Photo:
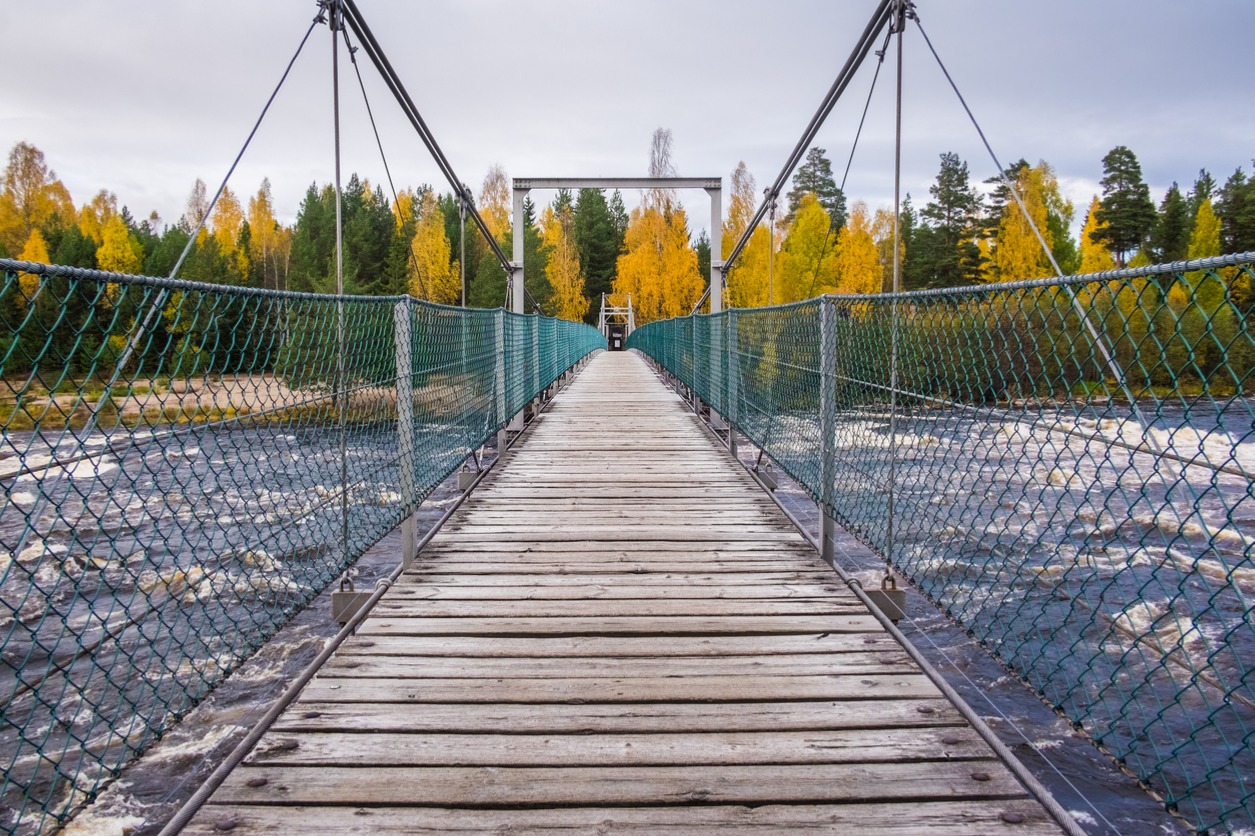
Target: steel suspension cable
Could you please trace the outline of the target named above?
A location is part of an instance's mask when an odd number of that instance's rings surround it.
[[[401,218],[401,224],[404,229],[405,218],[394,183],[373,112],[356,57],[357,48],[350,42],[347,30],[342,28],[343,39],[361,91],[367,113],[381,158],[385,173],[398,214]],[[428,296],[424,280],[418,266],[411,241],[406,243],[406,249],[424,298]],[[412,211],[411,217],[416,217]]]
[[[342,5],[342,10],[345,19],[356,35],[390,91],[394,96],[451,187],[467,202],[468,211],[494,255],[505,269],[509,271],[511,263],[489,230],[485,221],[473,204],[459,178],[439,146],[426,123],[361,14],[353,0],[334,0]]]
[[[321,12],[313,20],[294,54],[288,63],[278,83],[270,95],[256,121],[206,209],[167,278],[176,278],[178,272],[195,243],[200,232],[205,226],[209,217],[266,116],[268,111],[287,79],[292,69],[317,25],[325,20]]]
[[[878,59],[865,103],[847,161],[842,180],[838,188],[844,198],[849,174],[877,83],[880,71],[883,65],[888,45],[892,32],[887,32],[881,49],[876,52]],[[817,281],[819,268],[822,263],[822,254],[826,248],[834,226],[833,220],[830,215],[826,233],[814,266],[814,275],[807,296],[812,298]]]
[[[766,191],[766,195],[721,268],[725,275],[747,245],[752,234],[768,211],[771,203],[793,172],[820,128],[872,48],[880,33],[889,22],[894,0],[881,0],[874,13],[847,60],[773,183]]]

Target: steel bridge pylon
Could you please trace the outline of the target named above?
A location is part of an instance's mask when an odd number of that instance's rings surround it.
[[[627,336],[635,329],[634,311],[630,293],[627,294],[626,306],[613,306],[608,303],[607,294],[602,293],[598,324],[598,330],[607,338],[607,348],[613,351],[624,350]]]

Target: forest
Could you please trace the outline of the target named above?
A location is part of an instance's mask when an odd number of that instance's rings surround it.
[[[194,183],[182,218],[166,224],[154,213],[139,219],[108,189],[77,205],[39,149],[20,142],[10,151],[0,187],[0,255],[26,260],[154,276],[168,276],[193,233],[198,236],[178,278],[231,285],[321,293],[334,290],[335,198],[332,185],[311,183],[291,226],[277,220],[268,179],[246,198],[227,188],[210,213],[207,185]],[[594,322],[602,293],[632,296],[638,324],[688,313],[703,293],[709,272],[710,244],[704,233],[694,241],[682,201],[670,190],[650,191],[629,213],[619,192],[559,191],[548,206],[524,205],[527,293],[542,313]],[[1238,167],[1222,184],[1202,170],[1185,190],[1174,182],[1156,207],[1134,151],[1119,145],[1102,158],[1102,190],[1086,208],[1079,241],[1071,234],[1076,208],[1061,196],[1056,173],[1047,162],[1020,160],[1005,170],[1064,274],[1255,250],[1255,179]],[[892,288],[893,211],[848,198],[836,184],[825,148],[810,148],[771,224],[760,224],[727,279],[726,303],[733,308],[780,304],[828,293],[876,293]],[[471,222],[463,247],[458,198],[425,184],[401,189],[394,194],[353,174],[343,189],[346,293],[372,295],[409,294],[438,303],[461,304],[463,257],[469,306],[496,307],[505,303],[506,276]],[[922,207],[908,194],[900,210],[903,286],[907,291],[1052,276],[1055,270],[1001,179],[973,182],[967,163],[949,151],[940,155],[938,174]],[[510,184],[505,170],[493,165],[475,195],[475,206],[507,254],[511,251]],[[742,162],[731,174],[723,236],[724,257],[744,232],[760,200],[754,177]],[[650,176],[674,175],[671,132],[659,128],[650,147]]]

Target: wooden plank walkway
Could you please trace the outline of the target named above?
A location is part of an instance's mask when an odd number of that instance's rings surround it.
[[[684,405],[632,354],[600,354],[466,503],[190,825],[191,832],[657,832],[797,831],[869,833],[1059,832],[949,703],[823,563],[746,473],[710,440]]]

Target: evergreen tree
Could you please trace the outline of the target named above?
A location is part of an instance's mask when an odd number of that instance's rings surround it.
[[[1215,210],[1220,219],[1220,251],[1224,253],[1240,253],[1255,250],[1255,177],[1248,179],[1239,167],[1219,191]]]
[[[342,193],[344,287],[346,293],[384,294],[389,290],[388,258],[396,226],[390,203],[384,196],[381,187],[372,188],[353,173]],[[334,190],[331,190],[331,215],[334,235]],[[334,288],[334,261],[331,273]],[[334,260],[334,237],[332,256]]]
[[[1211,200],[1215,197],[1216,189],[1216,184],[1214,179],[1207,170],[1201,168],[1199,174],[1188,196],[1188,218],[1195,218],[1202,202],[1206,200]]]
[[[1141,168],[1134,153],[1125,146],[1117,146],[1103,158],[1104,176],[1101,181],[1103,194],[1097,214],[1098,223],[1106,225],[1094,232],[1112,251],[1121,266],[1125,265],[1129,256],[1142,248],[1149,238],[1157,217],[1154,205],[1150,198],[1148,186],[1143,182]]]
[[[845,224],[847,216],[845,196],[834,180],[830,163],[823,148],[812,147],[808,151],[805,159],[794,175],[792,188],[787,194],[788,212],[785,219],[786,225],[791,223],[803,197],[809,193],[815,194],[820,204],[831,218],[833,233],[839,231]]]
[[[468,305],[472,307],[485,308],[507,307],[509,302],[506,298],[507,277],[504,269],[494,254],[488,251],[480,260],[468,292]]]
[[[1189,248],[1190,234],[1192,223],[1188,202],[1181,194],[1178,184],[1173,182],[1162,200],[1151,241],[1152,257],[1159,262],[1171,262],[1185,258]]]
[[[335,227],[334,192],[330,185],[320,191],[316,183],[309,186],[298,213],[293,232],[289,286],[292,290],[310,292],[327,292],[334,289],[334,267]]]
[[[146,275],[164,277],[169,275],[186,245],[189,239],[189,232],[180,225],[175,225],[166,228],[151,250],[146,253],[143,271]],[[89,243],[92,239],[86,239]]]
[[[1003,170],[1003,177],[990,177],[983,182],[991,187],[980,226],[982,237],[995,238],[1003,221],[1007,205],[1015,205],[1014,199],[1005,181],[1015,184],[1021,181],[1025,171],[1031,167],[1026,160],[1022,158]]]
[[[975,283],[982,275],[980,251],[975,242],[980,218],[981,198],[970,183],[968,165],[952,152],[941,154],[941,164],[937,180],[930,188],[931,201],[921,212],[922,217],[930,221],[927,234],[922,234],[923,226],[914,235],[918,252],[916,264],[922,284],[927,287],[949,287]]]
[[[96,267],[95,251],[97,244],[81,232],[77,226],[69,226],[61,235],[52,255],[55,264],[92,269]],[[149,262],[151,255],[144,261],[143,272],[148,275],[166,275],[165,273],[155,274],[149,271]]]
[[[629,222],[629,215],[624,206],[622,193],[616,188],[612,193],[609,203],[609,207],[613,222],[619,253],[624,252],[626,233]]]
[[[587,321],[592,322],[600,309],[601,293],[611,293],[621,242],[614,213],[601,191],[596,189],[580,189],[573,211],[573,234],[585,280],[585,290],[592,303]],[[622,208],[621,196],[618,207]]]
[[[711,268],[711,243],[707,231],[703,229],[700,234],[694,248],[697,254],[699,275],[705,279],[710,276]]]
[[[903,290],[912,290],[924,287],[923,268],[920,262],[920,231],[928,232],[925,225],[922,230],[909,193],[908,192],[901,204],[899,218],[899,235],[903,252],[901,262],[901,286]]]
[[[535,203],[529,197],[524,200],[523,208],[524,218],[524,283],[527,293],[544,314],[551,314],[551,300],[553,293],[547,277],[548,251],[537,223]],[[531,303],[525,301],[525,310],[530,313],[534,311]]]
[[[450,260],[460,260],[462,256],[462,244],[461,239],[463,227],[458,199],[454,194],[440,195],[439,205],[445,220],[446,235],[450,244]],[[466,219],[465,270],[468,282],[475,276],[484,253],[488,249],[477,231],[468,206]]]

